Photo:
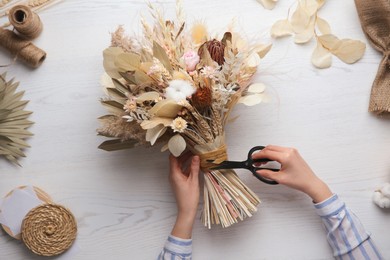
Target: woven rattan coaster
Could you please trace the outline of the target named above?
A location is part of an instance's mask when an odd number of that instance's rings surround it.
[[[41,189],[37,187],[33,186],[34,191],[39,199],[43,202],[41,203],[51,203],[52,201],[52,200],[48,194]],[[13,233],[9,227],[5,225],[2,225],[3,228],[7,234],[16,239],[21,239],[21,234],[13,234]],[[13,192],[17,189],[24,189],[28,186],[20,186],[13,190],[8,193],[5,197],[6,198],[12,195],[12,191]]]
[[[25,217],[22,224],[22,240],[28,248],[36,254],[44,256],[54,256],[62,253],[72,245],[76,237],[77,231],[77,226],[76,221],[73,215],[69,210],[62,206],[54,204],[43,204],[31,210]]]

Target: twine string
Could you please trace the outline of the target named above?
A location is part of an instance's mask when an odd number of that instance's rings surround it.
[[[223,144],[223,145],[216,149],[211,151],[199,154],[198,154],[200,158],[200,163],[202,171],[207,172],[213,167],[217,164],[218,164],[228,159],[227,152],[227,148],[225,144]]]
[[[13,55],[15,55],[20,58],[29,65],[35,68],[39,66],[46,58],[46,53],[41,49],[37,47],[30,41],[21,38],[21,37],[9,30],[0,28],[0,46],[6,49]]]
[[[22,5],[17,5],[10,9],[8,17],[11,25],[13,25],[16,33],[3,27],[0,27],[0,46],[9,51],[13,55],[15,56],[12,62],[6,65],[0,65],[0,67],[7,67],[13,65],[18,58],[22,60],[30,66],[35,68],[42,64],[46,57],[46,53],[41,49],[35,46],[30,40],[35,38],[42,32],[43,26],[39,16],[31,10],[28,6]]]
[[[23,5],[17,5],[10,9],[8,16],[10,23],[19,34],[22,38],[31,40],[39,36],[43,29],[42,23],[38,15],[34,12],[27,6]]]

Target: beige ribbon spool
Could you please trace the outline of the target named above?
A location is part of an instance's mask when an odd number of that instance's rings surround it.
[[[35,68],[42,64],[46,57],[46,53],[41,49],[37,47],[30,41],[23,39],[19,36],[9,30],[0,28],[0,46],[8,50],[11,54],[16,55],[24,61],[28,65]]]
[[[22,5],[17,5],[10,9],[8,17],[10,22],[22,38],[30,40],[35,38],[39,36],[42,31],[43,27],[42,23],[38,15],[31,10],[28,6]]]

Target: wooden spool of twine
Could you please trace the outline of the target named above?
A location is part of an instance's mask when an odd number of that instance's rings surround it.
[[[7,29],[0,28],[0,46],[8,50],[11,54],[15,55],[20,58],[26,63],[30,66],[35,68],[39,66],[44,61],[46,57],[46,53],[41,49],[37,47],[30,41],[26,40],[22,38],[18,35]]]
[[[215,150],[200,154],[199,153],[201,169],[205,172],[207,172],[213,167],[217,164],[218,164],[228,159],[227,152],[227,148],[225,144]]]
[[[35,38],[39,36],[42,31],[43,27],[42,23],[38,15],[31,10],[28,6],[22,5],[17,5],[10,9],[8,17],[10,22],[22,38],[30,40]]]
[[[54,204],[43,204],[31,210],[25,217],[22,224],[22,240],[29,249],[36,254],[44,256],[54,256],[62,253],[72,245],[76,237],[77,231],[77,226],[76,221],[73,215],[69,210],[62,206]]]

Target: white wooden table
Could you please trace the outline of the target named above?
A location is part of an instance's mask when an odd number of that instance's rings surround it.
[[[67,0],[40,13],[45,27],[41,36],[34,43],[49,53],[41,68],[32,71],[19,62],[8,69],[8,77],[16,77],[21,83],[19,90],[26,90],[25,99],[31,100],[27,108],[34,112],[30,118],[36,123],[30,130],[35,134],[28,142],[33,146],[26,151],[28,157],[21,160],[22,168],[11,165],[4,160],[0,160],[0,196],[17,186],[27,184],[39,186],[51,195],[55,201],[70,208],[78,220],[78,244],[81,250],[71,259],[154,259],[159,253],[175,219],[176,206],[167,178],[168,169],[167,154],[161,154],[159,149],[138,149],[109,153],[96,148],[105,139],[96,135],[97,118],[106,112],[98,101],[103,95],[99,80],[103,71],[102,52],[110,43],[110,33],[120,24],[124,24],[129,33],[141,33],[141,27],[139,22],[141,13],[148,17],[147,7],[143,0],[93,0],[85,1]],[[274,41],[274,47],[260,65],[257,80],[268,85],[273,102],[253,107],[238,106],[234,114],[242,114],[236,122],[228,126],[227,133],[230,158],[242,158],[253,144],[274,144],[297,147],[318,175],[327,182],[359,217],[386,259],[390,259],[390,211],[381,210],[371,202],[372,193],[381,183],[390,181],[390,120],[373,116],[367,112],[370,90],[381,57],[369,44],[362,60],[353,65],[344,64],[334,57],[332,67],[325,70],[315,69],[310,62],[311,52],[315,46],[314,42],[304,46],[295,45],[290,38]],[[298,192],[282,186],[269,186],[257,181],[243,170],[239,175],[263,199],[258,212],[253,217],[226,229],[215,227],[211,230],[204,228],[199,219],[195,222],[193,254],[194,259],[332,259],[332,254],[325,237],[325,232],[309,198]],[[208,1],[204,0],[192,1],[186,0],[184,6],[188,21],[203,20],[216,32],[222,32],[232,19],[236,19],[236,28],[249,37],[273,41],[269,36],[269,29],[275,21],[284,17],[293,0],[280,0],[273,11],[266,10],[254,0],[231,1],[221,0]],[[319,13],[330,23],[335,34],[341,38],[352,38],[367,42],[361,29],[353,0],[333,1],[327,3]],[[33,255],[21,244],[0,231],[0,259],[42,259]],[[172,18],[175,1],[159,0],[158,4],[164,9],[167,16]],[[0,55],[1,64],[7,63],[11,57],[2,51]]]

